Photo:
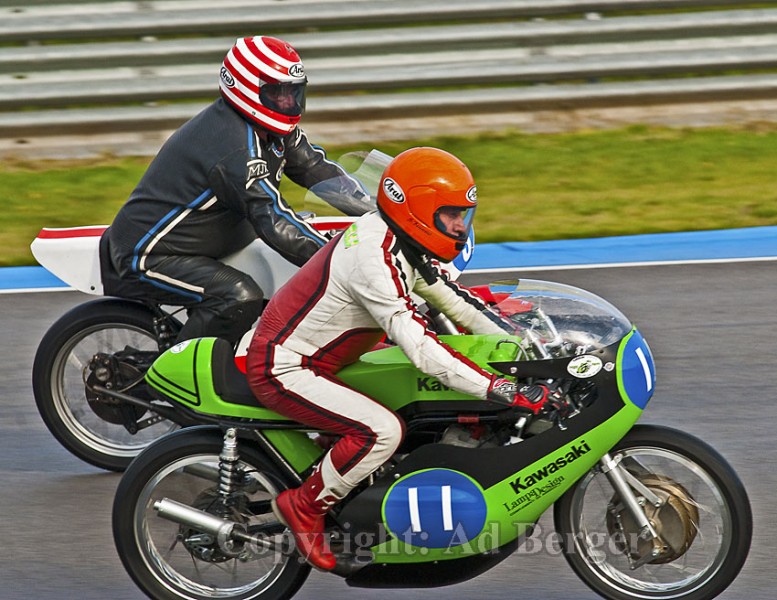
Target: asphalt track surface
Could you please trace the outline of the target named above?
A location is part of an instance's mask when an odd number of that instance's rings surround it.
[[[721,599],[774,600],[777,510],[774,505],[777,471],[771,465],[776,448],[777,408],[777,310],[777,265],[773,262],[650,266],[535,272],[528,276],[578,285],[606,297],[635,321],[651,345],[657,363],[658,385],[642,421],[675,426],[701,437],[718,449],[737,470],[749,493],[754,512],[755,532],[750,555],[740,576]],[[77,292],[63,292],[0,295],[0,501],[0,600],[135,600],[143,597],[125,573],[114,550],[110,526],[110,510],[119,475],[103,472],[84,464],[60,447],[46,430],[35,409],[30,382],[31,363],[38,342],[48,326],[68,308],[87,298]],[[597,597],[578,580],[552,544],[541,542],[521,548],[498,567],[472,581],[447,588],[427,590],[366,590],[348,587],[335,576],[313,573],[296,598],[303,600],[354,599],[401,600],[542,598],[548,600],[589,600]],[[552,530],[547,514],[540,522],[540,541]],[[467,284],[498,278],[497,274],[465,277]]]

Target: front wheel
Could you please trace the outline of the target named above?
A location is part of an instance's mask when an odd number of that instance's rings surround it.
[[[154,317],[150,310],[136,302],[106,298],[92,301],[75,307],[51,326],[40,343],[33,363],[32,384],[36,405],[45,424],[57,440],[75,456],[95,466],[121,472],[138,453],[155,439],[177,428],[176,424],[145,413],[143,409],[89,395],[85,384],[88,373],[87,365],[98,352],[113,355],[128,348],[152,356],[159,352],[154,329]],[[143,372],[128,364],[122,364],[126,378],[142,378]],[[132,434],[126,424],[138,428]]]
[[[752,531],[752,515],[746,491],[730,465],[709,445],[686,433],[664,427],[637,425],[610,452],[634,481],[646,488],[658,506],[653,505],[635,486],[635,494],[658,537],[654,540],[640,535],[639,528],[603,473],[598,468],[588,472],[556,503],[554,511],[555,528],[561,537],[565,558],[576,573],[592,590],[611,600],[659,599],[706,600],[715,597],[731,584],[744,564],[750,546]]]
[[[125,473],[117,489],[113,510],[113,531],[116,548],[125,568],[134,581],[149,597],[159,600],[287,600],[296,593],[310,572],[310,567],[287,552],[269,549],[250,543],[236,547],[226,540],[190,525],[177,523],[160,516],[158,509],[163,500],[172,501],[238,523],[249,532],[261,534],[281,545],[285,529],[272,514],[271,499],[289,486],[268,459],[252,445],[241,442],[238,447],[239,458],[236,464],[230,466],[232,486],[228,493],[224,493],[223,480],[218,478],[223,433],[216,427],[198,426],[177,431],[154,443],[133,462]]]

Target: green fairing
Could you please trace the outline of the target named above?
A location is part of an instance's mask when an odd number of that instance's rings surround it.
[[[286,418],[269,409],[225,402],[214,390],[211,360],[215,338],[201,338],[179,344],[165,352],[156,360],[146,375],[147,383],[167,397],[198,413],[263,421],[286,421]],[[448,389],[435,379],[425,375],[415,367],[397,346],[367,353],[358,361],[340,371],[337,376],[345,383],[395,410],[416,401],[453,400],[473,400],[470,396]],[[507,339],[518,342],[519,338],[502,335],[460,336],[440,336],[449,345],[486,369],[489,360],[513,360],[517,351],[516,344],[501,345],[496,351],[497,342]],[[322,450],[305,434],[297,430],[264,430],[265,436],[281,455],[299,472],[304,472],[321,456]]]
[[[380,540],[372,549],[376,563],[424,562],[455,559],[496,549],[524,534],[554,502],[630,429],[642,411],[629,400],[621,384],[622,353],[631,333],[620,342],[617,360],[618,387],[625,404],[614,415],[578,438],[483,491],[487,507],[487,518],[482,531],[473,539],[444,548],[415,547],[396,537]],[[277,422],[287,419],[268,409],[228,403],[221,399],[214,389],[211,365],[214,338],[203,338],[171,348],[155,362],[146,377],[151,386],[195,411],[207,414]],[[450,389],[418,370],[397,346],[367,353],[358,361],[339,372],[338,377],[346,384],[365,393],[395,411],[414,402],[471,400],[475,398]],[[443,341],[472,361],[489,370],[488,362],[515,360],[520,339],[503,335],[455,336],[440,336]],[[322,451],[302,430],[264,429],[262,434],[298,472],[303,473],[320,458]],[[498,344],[507,338],[516,343]],[[415,475],[415,471],[398,480]]]
[[[371,548],[377,563],[394,563],[427,562],[462,558],[494,550],[527,533],[529,529],[554,502],[597,463],[600,457],[616,444],[631,428],[643,412],[629,400],[621,384],[623,350],[634,330],[620,342],[616,366],[620,393],[625,405],[613,416],[568,444],[483,491],[488,509],[485,524],[479,536],[459,544],[454,541],[448,548],[417,547],[403,541],[400,536],[390,538]],[[420,472],[415,471],[398,480],[394,485]],[[385,501],[390,493],[386,493],[382,512],[385,522]]]
[[[304,473],[320,459],[324,450],[317,444],[304,432],[299,430],[281,429],[274,430],[265,429],[262,433],[270,444],[278,451],[297,472]]]
[[[351,387],[360,391],[395,411],[414,402],[425,401],[476,400],[471,396],[448,388],[436,379],[428,376],[416,368],[397,346],[367,353],[357,362],[345,368],[338,373],[338,378]],[[497,350],[497,344],[503,340],[510,340],[520,344],[520,337],[498,335],[449,335],[439,336],[442,341],[486,370],[496,372],[488,366],[488,362],[514,360],[518,349],[517,344],[501,344]]]
[[[164,353],[156,360],[146,375],[146,381],[165,396],[199,413],[229,417],[245,418],[266,421],[287,421],[287,419],[275,412],[257,405],[256,407],[225,402],[214,389],[211,360],[215,338],[202,338],[177,345]],[[298,472],[303,473],[319,459],[323,451],[303,431],[288,429],[277,430],[265,429],[263,435],[289,463]]]
[[[287,420],[275,412],[264,408],[228,403],[221,399],[214,389],[211,365],[211,355],[216,338],[201,338],[188,343],[180,344],[163,353],[155,362],[145,377],[151,386],[189,408],[203,414],[262,420]],[[342,369],[337,375],[345,384],[366,394],[394,410],[416,401],[463,399],[472,400],[471,396],[446,388],[439,381],[424,374],[415,367],[397,346],[366,353],[359,361]],[[498,352],[498,360],[505,360],[505,344],[495,351],[497,343],[508,338],[518,342],[518,338],[502,335],[458,336],[439,336],[445,343],[489,371],[488,362],[496,359],[493,353]],[[514,349],[508,359],[514,358],[517,346],[510,344],[506,348]]]
[[[511,476],[484,491],[488,512],[484,528],[478,536],[462,544],[441,548],[423,548],[410,545],[398,538],[392,538],[370,549],[375,555],[375,563],[393,563],[426,562],[455,559],[482,553],[501,547],[525,533],[555,501],[598,462],[599,458],[624,436],[643,412],[631,403],[626,403],[622,409],[609,419],[571,443],[544,457]],[[562,459],[570,460],[552,473],[547,467]],[[584,443],[589,449],[583,456],[577,456],[573,448],[582,448]],[[527,489],[514,488],[513,482],[518,482]],[[416,472],[404,476],[413,476]]]
[[[198,338],[175,346],[162,354],[153,364],[146,375],[146,381],[154,388],[166,396],[176,400],[188,408],[203,414],[271,421],[288,420],[275,412],[258,406],[250,406],[225,402],[214,390],[211,357],[216,338]]]

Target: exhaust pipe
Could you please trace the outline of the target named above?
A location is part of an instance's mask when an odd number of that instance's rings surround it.
[[[219,542],[247,544],[268,550],[275,550],[277,546],[286,556],[292,554],[295,548],[294,543],[285,535],[279,545],[273,540],[249,534],[241,524],[219,518],[203,511],[167,498],[155,502],[153,506],[160,517],[210,535]],[[337,564],[333,572],[343,577],[349,577],[374,561],[371,552],[368,556],[337,555]],[[240,552],[240,549],[230,548],[232,552]]]
[[[276,545],[274,541],[255,535],[250,535],[241,524],[220,518],[203,511],[167,498],[155,502],[153,506],[160,517],[173,522],[190,527],[194,530],[209,534],[219,541],[234,541],[252,544],[267,549],[274,549]]]
[[[154,503],[154,508],[161,517],[176,523],[184,525],[201,532],[210,534],[217,539],[229,540],[234,532],[237,527],[245,534],[245,530],[237,523],[223,519],[181,503],[164,498]]]

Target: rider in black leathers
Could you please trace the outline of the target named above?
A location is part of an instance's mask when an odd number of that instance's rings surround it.
[[[218,261],[259,237],[290,262],[302,266],[327,240],[301,218],[286,203],[278,190],[282,174],[303,187],[346,174],[338,164],[327,159],[323,149],[311,145],[297,125],[303,109],[306,79],[297,52],[283,41],[267,37],[241,38],[227,55],[221,69],[221,97],[185,124],[165,143],[103,237],[102,261],[107,294],[188,307],[188,318],[177,341],[204,336],[221,336],[236,344],[262,311],[263,292],[251,277]],[[368,208],[369,198],[355,179],[344,179],[346,185],[336,197],[323,198],[347,214],[360,214]]]

